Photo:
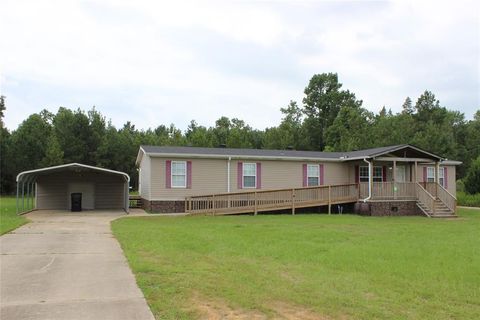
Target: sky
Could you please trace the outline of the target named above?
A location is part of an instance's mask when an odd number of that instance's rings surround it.
[[[118,128],[129,120],[140,129],[154,128],[162,124],[186,128],[193,118],[200,125],[211,126],[222,116],[241,119],[258,130],[278,125],[282,117],[280,109],[293,100],[301,104],[304,89],[314,73],[337,72],[344,89],[354,92],[368,110],[377,112],[384,106],[397,112],[408,95],[415,101],[426,90],[431,90],[445,107],[463,112],[468,120],[480,106],[480,1],[181,1],[148,1],[98,0],[92,1],[0,0],[0,94],[6,96],[5,124],[11,131],[31,114],[47,109],[55,113],[60,106],[88,110],[94,106]]]

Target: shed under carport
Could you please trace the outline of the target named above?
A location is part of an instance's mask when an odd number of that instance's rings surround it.
[[[128,213],[129,205],[129,177],[127,173],[76,163],[71,163],[62,165],[26,171],[19,173],[16,178],[17,184],[17,214],[32,209],[71,210],[71,193],[82,193],[82,210],[97,209],[123,209]]]

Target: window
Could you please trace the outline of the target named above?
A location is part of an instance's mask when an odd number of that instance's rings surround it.
[[[186,161],[172,161],[171,164],[171,184],[172,188],[186,188]]]
[[[435,167],[427,167],[427,181],[425,182],[435,182]]]
[[[369,180],[369,167],[367,166],[360,166],[359,169],[359,181],[362,182],[368,182]],[[383,168],[380,166],[374,166],[373,169],[373,182],[382,182],[383,180]]]
[[[256,188],[256,163],[243,163],[243,188]]]
[[[307,185],[310,186],[318,186],[320,183],[320,174],[319,165],[315,165],[309,164],[307,166]]]
[[[444,178],[445,174],[444,167],[440,167],[442,168],[439,168],[439,184],[444,187],[445,187],[445,176]]]

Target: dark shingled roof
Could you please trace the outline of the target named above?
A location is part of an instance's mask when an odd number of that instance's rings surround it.
[[[367,149],[363,150],[344,152],[328,152],[308,151],[286,150],[253,149],[221,148],[184,147],[168,146],[140,146],[146,153],[151,155],[172,154],[188,154],[217,156],[231,156],[235,157],[244,156],[253,157],[292,158],[310,158],[347,160],[350,158],[370,158],[407,148],[413,149],[435,158],[441,159],[442,158],[412,146],[406,144],[404,145],[399,145]]]

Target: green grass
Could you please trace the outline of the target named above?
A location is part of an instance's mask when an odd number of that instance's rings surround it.
[[[480,207],[480,193],[475,194],[473,195],[462,192],[458,191],[460,192],[457,192],[457,204],[461,206],[478,207]]]
[[[203,217],[149,217],[120,219],[112,223],[112,228],[123,249],[149,304],[157,319],[194,319],[199,316],[192,304],[192,297],[199,297],[207,301],[222,301],[231,308],[243,310],[256,310],[272,318],[276,315],[274,306],[283,303],[308,309],[322,316],[351,319],[476,319],[480,313],[480,210],[460,209],[460,219],[450,220],[429,219],[422,217],[391,217],[379,218],[348,215],[302,215]]]
[[[28,222],[26,218],[22,216],[18,216],[16,213],[16,198],[11,196],[1,196],[0,201],[0,235],[4,234],[19,227],[20,226]]]

